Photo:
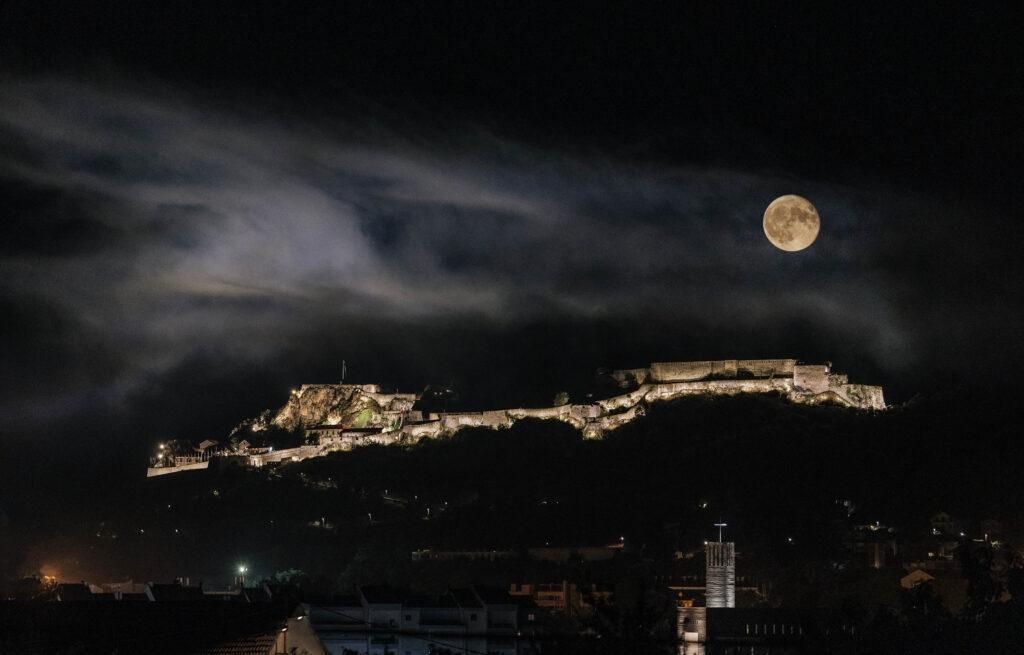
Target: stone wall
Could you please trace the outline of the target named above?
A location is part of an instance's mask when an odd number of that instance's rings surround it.
[[[404,425],[401,430],[402,434],[412,441],[417,441],[422,438],[429,437],[436,437],[441,433],[442,427],[440,419],[422,423]]]
[[[147,477],[152,477],[193,470],[203,470],[209,467],[210,461],[206,461],[198,462],[177,466],[151,467],[147,468]]]
[[[397,393],[393,394],[367,393],[365,395],[375,401],[381,407],[385,410],[392,411],[410,411],[419,399],[421,394],[414,394]]]
[[[543,419],[562,419],[571,415],[571,405],[562,405],[562,406],[542,408],[517,408],[507,410],[507,415],[512,418],[517,419],[530,418]]]
[[[264,464],[285,461],[300,461],[312,457],[318,456],[324,453],[320,447],[311,445],[304,445],[299,447],[276,450],[259,455]]]
[[[886,409],[882,387],[871,385],[847,384],[840,387],[840,393],[851,402],[853,406],[878,410]]]
[[[652,363],[650,368],[651,372],[650,378],[651,382],[676,382],[701,380],[710,377],[714,374],[728,375],[730,367],[729,362],[711,361],[695,361],[693,362],[660,362]],[[735,362],[734,360],[730,363],[734,375],[735,373]]]
[[[643,415],[643,411],[638,404],[624,411],[614,414],[603,416],[588,423],[584,431],[584,435],[588,438],[595,438],[600,436],[607,432],[618,428],[634,420],[639,416]]]
[[[830,388],[829,379],[829,367],[825,365],[798,365],[794,367],[793,378],[795,388],[805,390],[814,393],[820,393]]]
[[[882,387],[867,385],[848,384],[837,387],[833,387],[817,394],[795,391],[788,396],[790,401],[801,404],[823,404],[832,403],[860,409],[882,410],[886,409]]]
[[[648,385],[644,397],[645,402],[663,401],[693,395],[734,395],[744,393],[760,393],[787,392],[792,389],[792,380],[788,378],[768,378],[762,379],[714,380]]]
[[[681,382],[694,381],[717,378],[754,377],[783,377],[792,375],[796,364],[795,359],[763,359],[759,360],[715,360],[684,362],[657,362],[651,364],[649,382]]]
[[[739,374],[745,374],[757,377],[784,376],[790,376],[794,373],[794,369],[796,365],[796,359],[762,359],[758,360],[737,360],[737,370]]]
[[[606,412],[612,412],[635,405],[642,400],[650,385],[643,385],[637,389],[622,395],[606,399],[600,400],[596,403]]]
[[[444,413],[439,415],[443,431],[453,431],[463,427],[489,427],[493,428],[510,426],[512,422],[505,410],[492,410],[492,411],[457,413]]]

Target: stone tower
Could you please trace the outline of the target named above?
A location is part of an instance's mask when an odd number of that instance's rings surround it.
[[[709,542],[705,545],[706,565],[706,608],[735,608],[735,555],[733,542],[720,542]]]

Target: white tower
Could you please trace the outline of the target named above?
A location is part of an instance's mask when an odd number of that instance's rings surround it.
[[[705,545],[706,565],[706,608],[735,608],[735,557],[734,542],[722,542],[722,529],[727,524],[721,523],[716,525],[719,529],[719,542],[709,542]]]

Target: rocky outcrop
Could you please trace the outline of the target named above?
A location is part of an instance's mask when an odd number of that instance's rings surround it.
[[[292,391],[288,401],[274,416],[271,422],[274,426],[291,431],[307,429],[317,425],[345,425],[357,427],[385,426],[384,410],[376,397],[380,389],[375,385],[309,384]]]

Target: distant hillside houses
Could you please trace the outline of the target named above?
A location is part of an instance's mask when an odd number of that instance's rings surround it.
[[[571,404],[540,408],[513,408],[471,412],[432,412],[419,409],[424,393],[385,393],[379,384],[308,384],[292,391],[286,404],[270,417],[269,413],[245,423],[253,434],[272,428],[304,432],[307,444],[278,450],[251,448],[245,440],[232,447],[216,450],[217,442],[205,440],[196,454],[183,455],[158,454],[147,472],[150,477],[181,471],[207,468],[214,457],[255,467],[273,463],[299,461],[368,444],[408,444],[453,433],[465,427],[506,428],[523,419],[559,420],[581,431],[586,438],[599,438],[642,415],[649,404],[690,396],[712,396],[774,393],[798,404],[831,404],[864,410],[885,410],[882,387],[849,383],[847,375],[833,372],[830,364],[802,364],[793,359],[654,362],[645,368],[615,370],[609,374],[621,393],[584,404]],[[432,395],[446,391],[431,390]]]

